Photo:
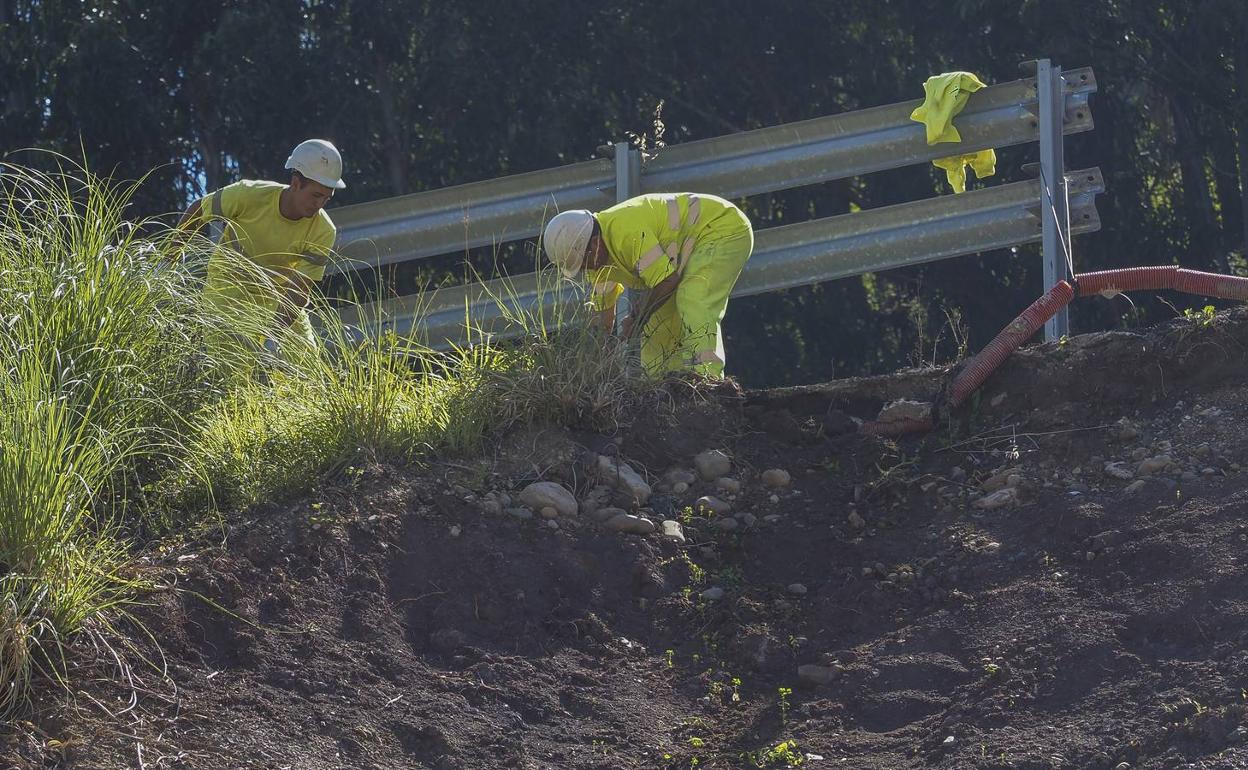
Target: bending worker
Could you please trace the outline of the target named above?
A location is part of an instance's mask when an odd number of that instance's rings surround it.
[[[203,299],[234,326],[213,343],[231,342],[270,347],[276,339],[315,349],[317,341],[305,310],[312,286],[322,278],[336,237],[336,228],[323,208],[337,189],[343,189],[341,155],[331,142],[314,138],[296,145],[284,167],[291,172],[289,184],[266,181],[243,180],[220,189],[192,204],[182,217],[178,227],[196,230],[212,220],[223,222],[221,242],[240,253],[246,261],[217,250],[209,260]]]
[[[547,257],[569,278],[583,271],[593,286],[591,301],[601,324],[611,331],[615,325],[615,305],[624,287],[647,291],[644,298],[623,325],[626,336],[640,329],[642,366],[654,377],[670,371],[691,370],[714,378],[723,376],[725,358],[720,326],[732,290],[753,248],[753,231],[747,216],[732,203],[709,194],[643,194],[597,213],[574,209],[556,215],[545,227],[543,242]]]

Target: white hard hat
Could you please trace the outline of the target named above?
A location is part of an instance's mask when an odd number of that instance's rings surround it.
[[[330,188],[339,189],[345,188],[345,184],[342,180],[342,158],[335,146],[328,141],[319,139],[309,139],[296,146],[286,161],[285,169],[297,171],[305,177]]]
[[[594,220],[593,215],[589,210],[577,209],[560,213],[551,219],[546,225],[543,237],[543,245],[549,260],[559,268],[566,277],[574,277],[581,269],[593,230]]]

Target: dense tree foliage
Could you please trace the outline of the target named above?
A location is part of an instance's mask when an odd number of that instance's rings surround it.
[[[146,213],[177,210],[191,197],[238,177],[277,177],[288,148],[311,134],[331,138],[345,151],[350,183],[337,202],[358,202],[582,160],[629,132],[652,133],[653,113],[662,100],[667,142],[674,143],[919,97],[926,76],[951,69],[973,70],[989,83],[1016,79],[1019,61],[1045,55],[1068,66],[1092,65],[1101,88],[1093,103],[1097,129],[1067,143],[1070,166],[1100,165],[1109,187],[1098,203],[1105,229],[1075,243],[1078,269],[1177,262],[1193,268],[1243,271],[1248,225],[1248,5],[1241,0],[1109,0],[1102,2],[856,0],[753,3],[583,2],[490,3],[422,0],[291,0],[152,3],[135,0],[0,0],[0,145],[12,161],[39,163],[19,148],[53,149],[126,179],[157,169],[137,204]],[[976,348],[1036,296],[1040,287],[1039,259],[1031,246],[744,300],[729,309],[730,370],[759,386],[876,371],[952,351],[949,316],[961,317]],[[911,168],[750,199],[748,209],[759,227],[948,193],[932,169]],[[1088,301],[1074,309],[1076,331],[1133,323],[1172,312],[1160,301],[1136,296],[1134,306],[1124,301]],[[1036,156],[1035,145],[1003,150],[996,183],[1024,178],[1019,167]]]

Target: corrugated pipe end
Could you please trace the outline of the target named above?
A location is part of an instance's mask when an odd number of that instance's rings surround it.
[[[1074,298],[1074,290],[1070,283],[1062,280],[1037,300],[996,336],[959,374],[950,387],[949,406],[954,409],[966,400],[1001,364],[1009,355],[1038,331],[1044,323]]]

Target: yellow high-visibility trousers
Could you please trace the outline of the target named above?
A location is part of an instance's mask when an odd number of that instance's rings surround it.
[[[643,330],[640,360],[648,374],[657,377],[667,372],[691,369],[706,376],[723,377],[725,359],[721,327],[730,295],[753,249],[754,237],[749,221],[741,214],[740,223],[717,234],[705,233],[686,262],[680,282],[673,296],[649,317]]]

